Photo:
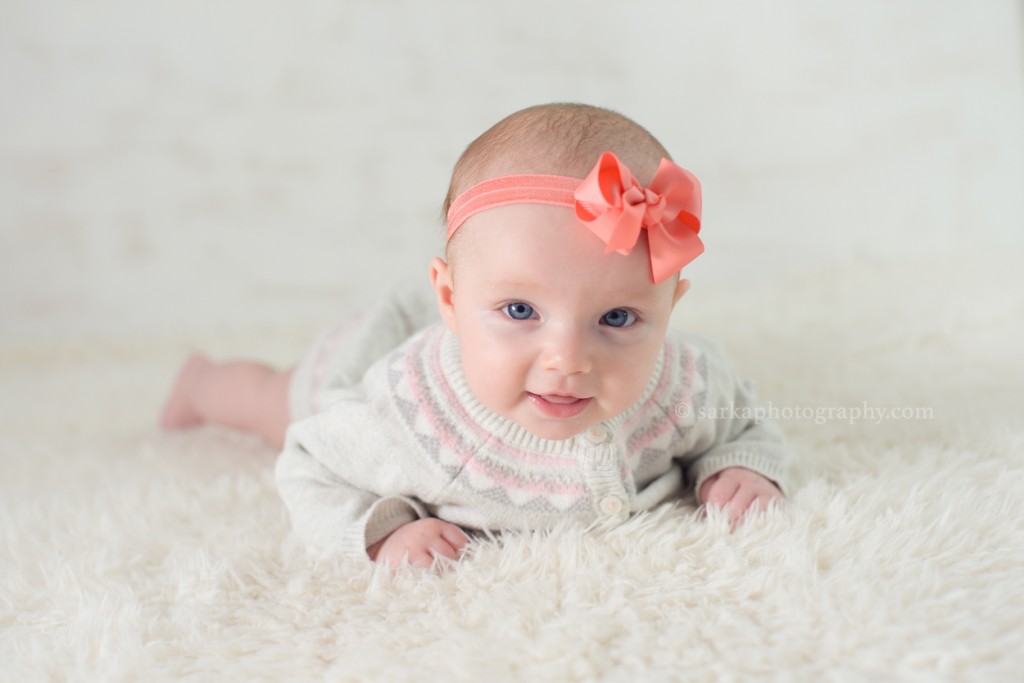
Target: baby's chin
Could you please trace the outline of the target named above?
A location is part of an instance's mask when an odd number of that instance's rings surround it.
[[[510,421],[537,438],[553,441],[565,441],[581,435],[591,436],[591,430],[602,430],[600,435],[595,435],[590,438],[599,444],[609,436],[601,423],[619,413],[626,410],[631,406],[604,402],[597,397],[591,398],[583,412],[573,416],[557,417],[558,407],[539,405],[527,395],[518,402],[503,409],[485,404],[488,408]]]
[[[524,429],[539,438],[554,441],[565,441],[586,433],[590,430],[600,426],[601,420],[596,418],[587,420],[529,422],[524,424],[524,421],[512,420]]]

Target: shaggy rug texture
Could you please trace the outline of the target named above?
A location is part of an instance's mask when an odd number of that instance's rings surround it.
[[[2,337],[0,355],[0,678],[13,681],[62,680],[671,681],[827,680],[1006,681],[1024,679],[1024,365],[1019,346],[1024,330],[1024,290],[1020,249],[966,265],[961,254],[899,261],[856,259],[758,286],[711,289],[695,284],[674,324],[724,342],[745,374],[756,380],[768,414],[782,422],[795,454],[795,491],[785,507],[755,517],[733,532],[719,515],[704,516],[688,495],[612,530],[586,532],[569,526],[548,532],[476,539],[458,564],[434,571],[404,569],[394,575],[367,564],[315,561],[290,539],[287,514],[274,488],[274,452],[252,437],[210,427],[166,435],[154,426],[162,402],[184,353],[197,346],[221,356],[257,355],[283,362],[296,357],[324,321],[300,314],[277,325],[230,323],[190,332],[84,333],[77,338]]]

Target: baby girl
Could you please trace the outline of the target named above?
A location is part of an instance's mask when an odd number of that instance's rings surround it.
[[[251,362],[214,363],[195,355],[183,369],[162,418],[165,428],[180,428],[207,422],[252,430],[283,449],[276,464],[277,481],[296,533],[312,548],[388,562],[426,566],[440,558],[456,559],[468,540],[463,530],[524,530],[549,528],[559,520],[615,523],[656,506],[689,486],[704,505],[726,508],[733,521],[783,495],[787,451],[776,425],[752,419],[756,399],[717,345],[668,331],[670,314],[689,286],[679,271],[704,250],[699,239],[701,197],[698,179],[672,162],[662,145],[641,126],[614,112],[585,105],[557,104],[529,108],[506,117],[470,144],[455,165],[445,206],[448,233],[444,259],[432,259],[428,293],[396,291],[338,328],[326,331],[297,366],[284,372]]]

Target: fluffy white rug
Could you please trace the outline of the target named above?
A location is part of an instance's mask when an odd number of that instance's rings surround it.
[[[405,571],[393,576],[368,566],[313,562],[289,541],[287,519],[271,479],[274,454],[250,437],[214,429],[163,435],[153,426],[163,395],[191,342],[225,355],[254,353],[282,360],[296,356],[320,322],[298,316],[287,329],[214,327],[196,334],[137,331],[115,342],[93,334],[75,341],[0,342],[0,678],[7,680],[466,680],[940,680],[1003,681],[1024,679],[1024,402],[1019,342],[1024,332],[1024,294],[1019,251],[965,265],[959,255],[913,262],[854,261],[757,287],[710,291],[698,284],[684,302],[678,324],[724,341],[782,420],[797,454],[799,487],[786,508],[753,520],[732,534],[720,518],[704,519],[687,498],[611,531],[584,533],[574,528],[476,541],[460,564],[440,573]]]

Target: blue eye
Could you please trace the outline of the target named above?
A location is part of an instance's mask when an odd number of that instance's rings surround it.
[[[636,315],[624,308],[617,308],[608,312],[601,317],[601,322],[606,325],[617,328],[625,327],[636,323]]]
[[[525,320],[531,318],[534,313],[534,309],[528,304],[521,302],[515,302],[505,306],[503,310],[508,317],[517,320]]]

